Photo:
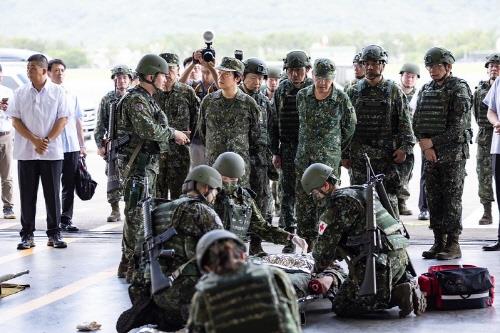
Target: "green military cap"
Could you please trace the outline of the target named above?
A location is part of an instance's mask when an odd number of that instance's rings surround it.
[[[322,78],[326,79],[333,80],[335,75],[335,64],[330,60],[326,58],[319,58],[315,60],[313,68],[313,72],[314,76],[318,78]]]
[[[405,72],[416,74],[419,79],[420,77],[420,73],[419,66],[415,64],[411,63],[405,63],[402,67],[399,73],[399,74],[403,74]]]
[[[241,61],[235,58],[231,57],[223,57],[221,62],[220,65],[216,67],[216,69],[224,71],[230,71],[240,73],[238,74],[243,75],[245,66],[244,65]]]
[[[489,64],[492,63],[500,63],[500,54],[498,53],[493,53],[486,57],[485,69],[486,68],[488,68]]]
[[[179,66],[180,61],[178,55],[174,53],[161,53],[159,56],[163,58],[168,64],[170,66]]]

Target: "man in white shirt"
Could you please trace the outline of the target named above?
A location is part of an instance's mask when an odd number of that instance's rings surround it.
[[[12,127],[10,118],[5,112],[7,109],[9,99],[11,99],[13,94],[11,89],[2,85],[1,86],[2,76],[2,68],[0,64],[0,167],[1,189],[1,199],[3,203],[3,217],[6,219],[15,219],[15,215],[13,209],[13,195],[11,170],[12,158]]]
[[[72,224],[75,187],[75,175],[77,171],[80,156],[86,156],[85,142],[83,132],[82,119],[84,115],[80,107],[77,97],[68,92],[63,84],[65,77],[66,64],[60,59],[54,59],[48,62],[48,76],[54,84],[61,85],[66,93],[68,109],[68,121],[61,135],[64,149],[64,156],[61,181],[62,183],[62,210],[60,223],[60,227],[63,231],[72,232],[76,232],[80,229]]]
[[[26,84],[15,91],[12,101],[9,105],[7,113],[12,119],[15,130],[14,149],[14,157],[18,162],[18,178],[21,203],[21,242],[17,245],[19,250],[28,249],[35,246],[34,240],[36,205],[39,182],[41,178],[44,195],[47,218],[47,232],[48,240],[47,245],[56,248],[66,248],[66,244],[62,239],[59,226],[61,211],[61,204],[59,195],[61,174],[63,161],[63,146],[61,134],[67,121],[68,111],[66,100],[66,95],[62,87],[52,83],[47,77],[48,63],[46,57],[40,54],[34,54],[28,58],[27,73],[31,82]]]

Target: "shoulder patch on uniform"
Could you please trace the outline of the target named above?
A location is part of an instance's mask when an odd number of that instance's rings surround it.
[[[319,235],[323,235],[323,234],[327,228],[328,226],[328,224],[323,221],[320,221],[318,229],[318,233]]]

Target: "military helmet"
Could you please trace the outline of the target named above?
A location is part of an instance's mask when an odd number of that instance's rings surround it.
[[[129,76],[132,81],[133,77],[133,72],[128,66],[124,65],[116,65],[118,66],[114,66],[111,70],[111,79],[114,80],[115,76],[120,74],[127,75]]]
[[[250,73],[255,74],[267,76],[268,74],[268,69],[264,61],[260,59],[256,58],[247,58],[247,59],[243,61],[244,67],[244,74]]]
[[[293,50],[295,51],[291,51],[287,54],[285,59],[283,59],[284,63],[283,69],[294,68],[300,68],[304,67],[309,68],[311,67],[310,58],[304,51],[300,50]]]
[[[376,45],[368,45],[362,49],[359,61],[362,62],[370,60],[375,61],[380,61],[386,63],[388,62],[388,54],[386,50],[380,46]]]
[[[245,162],[243,158],[239,154],[232,152],[226,152],[219,155],[212,166],[223,176],[234,178],[241,178],[245,173]]]
[[[222,179],[220,173],[215,169],[209,166],[205,165],[200,165],[193,168],[188,174],[184,182],[193,181],[199,183],[205,184],[212,188],[216,188],[218,189],[222,188]]]
[[[203,273],[206,273],[203,268],[203,263],[205,255],[208,250],[212,245],[218,241],[227,239],[234,240],[240,247],[246,251],[246,247],[242,240],[233,233],[229,231],[222,229],[216,229],[208,232],[201,237],[198,242],[196,246],[196,259],[199,270]]]
[[[338,179],[332,172],[333,168],[321,163],[314,163],[307,168],[304,172],[301,179],[301,183],[304,190],[308,195],[315,189],[322,187],[326,180],[330,177],[335,180],[335,185],[338,181]]]
[[[359,53],[355,54],[354,58],[353,59],[353,64],[358,64],[360,63],[361,53],[360,51]]]
[[[455,61],[453,54],[449,51],[443,48],[439,47],[433,47],[427,51],[424,57],[424,61],[426,66],[445,63],[448,64],[453,64]]]
[[[280,79],[281,75],[281,69],[277,67],[270,67],[269,69],[268,67],[268,72],[267,77],[269,78],[273,78]]]
[[[135,71],[139,74],[146,75],[154,75],[158,73],[162,73],[167,74],[169,70],[168,69],[168,65],[166,61],[158,55],[152,54],[148,54],[143,56],[139,62]]]
[[[490,63],[500,63],[500,54],[498,53],[493,53],[486,57],[485,69],[486,68],[488,67]]]
[[[420,73],[419,66],[415,64],[411,63],[405,63],[402,67],[399,73],[399,74],[403,74],[405,72],[416,74],[419,79],[420,77]]]

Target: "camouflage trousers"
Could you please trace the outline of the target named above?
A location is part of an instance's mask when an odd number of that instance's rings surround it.
[[[263,217],[270,223],[272,223],[272,201],[270,183],[269,178],[267,173],[268,167],[266,166],[254,165],[252,162],[251,166],[250,183],[250,188],[255,192],[257,196],[255,201]]]
[[[110,192],[107,192],[107,199],[108,203],[115,203],[120,201],[122,196],[122,190],[121,188]],[[107,175],[108,173],[108,165],[106,162],[105,174]]]
[[[195,286],[199,279],[199,276],[186,276],[182,275],[176,279],[171,287],[162,291],[158,294],[153,296],[153,300],[158,308],[158,313],[162,321],[168,324],[163,326],[168,326],[169,330],[177,330],[185,325],[189,316],[189,311],[191,300],[195,292]]]
[[[379,310],[387,309],[391,307],[391,293],[393,288],[397,283],[406,282],[406,269],[409,260],[405,248],[400,250],[392,251],[387,254],[380,255],[376,264],[376,281],[377,291],[375,296],[360,296],[359,293],[360,286],[363,281],[365,272],[365,260],[361,259],[354,268],[349,267],[349,274],[347,278],[341,285],[333,301],[332,309],[339,317],[353,317]]]
[[[189,151],[186,150],[185,152],[177,154],[167,153],[163,153],[160,155],[159,168],[159,172],[156,184],[156,197],[174,200],[179,198],[182,192],[182,185],[188,174],[190,166],[190,160]]]
[[[424,169],[426,180],[425,185],[430,216],[430,229],[443,233],[460,233],[462,229],[462,225],[461,221],[462,215],[462,198],[464,183],[466,172],[465,168],[466,160],[447,162],[443,162],[433,163],[426,160],[424,163]]]
[[[295,227],[296,221],[294,216],[294,212],[296,200],[295,195],[296,180],[295,163],[295,158],[297,147],[296,141],[291,143],[282,143],[280,147],[281,153],[281,200],[280,227],[289,229]]]
[[[401,186],[401,179],[399,171],[396,164],[390,162],[386,159],[376,158],[369,155],[371,160],[371,164],[375,174],[384,174],[384,181],[383,183],[393,210],[398,217],[399,215],[397,194]],[[352,166],[350,170],[350,179],[351,185],[358,185],[366,183],[367,179],[367,174],[365,160],[360,156],[356,158],[351,159]]]
[[[492,182],[493,176],[491,158],[490,149],[490,145],[485,146],[485,145],[478,144],[477,149],[477,154],[476,159],[477,161],[476,170],[478,178],[478,183],[479,185],[478,192],[481,204],[489,203],[494,201]]]
[[[408,200],[410,196],[409,187],[409,183],[412,177],[412,173],[414,166],[414,154],[408,154],[405,161],[402,164],[398,165],[401,181],[401,186],[397,192],[397,197],[399,201],[404,201]]]
[[[139,241],[143,239],[143,217],[142,208],[140,202],[144,197],[144,177],[140,176],[132,176],[125,180],[123,189],[125,204],[125,209],[124,214],[125,218],[123,230],[123,235],[122,250],[129,263],[133,263],[134,268],[138,267],[142,250],[142,243]],[[156,178],[156,174],[149,170],[147,172],[149,184],[152,184],[150,188],[150,194],[155,192],[154,186]]]

